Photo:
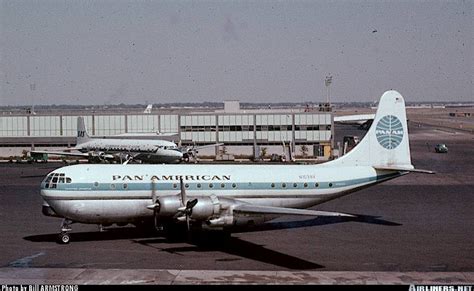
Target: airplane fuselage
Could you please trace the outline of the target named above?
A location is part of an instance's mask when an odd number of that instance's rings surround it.
[[[152,191],[158,196],[174,195],[180,193],[180,179],[182,179],[189,198],[214,195],[219,199],[231,199],[255,205],[296,208],[306,208],[350,193],[365,187],[400,176],[404,172],[380,171],[368,166],[340,167],[331,167],[323,165],[145,165],[77,165],[60,168],[52,172],[41,184],[41,194],[43,198],[59,216],[78,222],[99,224],[131,222],[152,217],[154,212],[146,207],[151,203]]]
[[[79,145],[79,151],[84,153],[91,152],[101,152],[113,154],[127,153],[134,154],[134,158],[142,161],[156,163],[164,163],[179,162],[183,155],[178,150],[175,144],[167,141],[141,140],[135,140],[131,141],[126,139],[92,139]]]

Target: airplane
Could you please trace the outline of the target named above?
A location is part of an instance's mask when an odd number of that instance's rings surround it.
[[[147,114],[151,114],[152,110],[153,104],[148,104],[146,108],[143,113]]]
[[[170,229],[180,225],[187,228],[187,232],[218,229],[230,234],[234,227],[243,227],[261,224],[282,215],[296,215],[321,217],[330,216],[356,217],[352,214],[305,209],[380,183],[414,172],[432,174],[432,171],[415,169],[411,162],[408,132],[404,99],[397,91],[389,90],[382,95],[373,124],[366,135],[354,149],[342,157],[322,164],[304,165],[291,164],[219,165],[188,164],[168,165],[117,164],[113,165],[75,165],[58,168],[47,175],[41,184],[41,194],[43,201],[43,214],[63,218],[58,242],[65,244],[70,242],[71,223],[97,224],[101,226],[149,223],[159,229]]]
[[[372,124],[373,120],[374,120],[375,114],[358,114],[360,115],[356,115],[336,116],[334,118],[334,122],[336,123],[349,124],[353,124],[357,125],[360,129],[365,129],[365,130],[369,129]]]
[[[77,124],[77,129],[76,146],[67,150],[74,150],[78,152],[62,151],[30,151],[34,154],[48,154],[66,156],[72,156],[86,158],[90,160],[101,161],[118,161],[126,163],[131,160],[137,160],[148,163],[175,163],[180,162],[183,158],[183,154],[174,142],[158,139],[135,139],[113,138],[91,138],[88,133],[85,126],[83,117],[78,117]]]

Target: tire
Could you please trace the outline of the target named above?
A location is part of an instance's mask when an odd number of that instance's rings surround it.
[[[68,244],[70,241],[70,235],[66,233],[61,233],[58,238],[58,242],[61,244]]]

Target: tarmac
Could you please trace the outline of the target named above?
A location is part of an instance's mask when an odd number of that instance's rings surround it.
[[[1,163],[0,223],[0,284],[48,284],[59,283],[82,284],[407,284],[472,284],[474,280],[474,207],[474,135],[454,130],[410,125],[410,136],[412,161],[417,168],[437,171],[435,175],[411,174],[317,206],[312,209],[358,214],[358,219],[282,217],[261,227],[234,234],[228,239],[210,236],[196,243],[171,240],[165,237],[143,233],[130,226],[109,228],[101,233],[95,225],[73,224],[72,241],[67,246],[55,243],[61,219],[42,216],[41,211],[41,198],[39,194],[39,184],[46,174],[63,164],[15,164]],[[436,143],[447,143],[449,154],[438,154],[433,151]],[[350,129],[339,134],[364,132]]]
[[[330,271],[326,272],[314,271],[261,271],[189,270],[111,269],[93,269],[77,268],[65,269],[35,268],[24,269],[12,268],[2,268],[0,272],[0,283],[5,284],[66,284],[89,285],[112,284],[110,285],[124,284],[129,285],[133,284],[170,285],[223,284],[266,284],[305,285],[310,284],[333,285],[422,285],[468,285],[474,282],[473,273],[451,272],[346,272]]]

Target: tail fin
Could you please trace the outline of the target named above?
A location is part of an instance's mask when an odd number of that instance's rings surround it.
[[[326,165],[349,166],[372,166],[376,168],[397,168],[410,170],[414,168],[411,163],[407,122],[406,117],[405,103],[403,97],[396,91],[386,91],[381,98],[372,125],[365,136],[358,145],[347,154],[331,162]]]
[[[84,119],[83,117],[79,116],[77,120],[77,131],[76,144],[81,144],[86,142],[90,140],[90,136],[88,134],[87,130],[85,126]]]
[[[150,114],[152,110],[153,104],[149,104],[146,108],[143,113],[148,114]]]

